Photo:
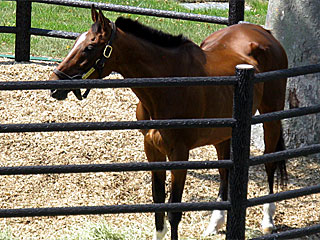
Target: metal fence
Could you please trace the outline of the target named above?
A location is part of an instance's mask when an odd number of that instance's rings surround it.
[[[320,104],[308,107],[287,110],[251,117],[253,90],[253,84],[286,77],[290,77],[320,72],[320,64],[314,65],[264,73],[254,75],[254,70],[249,68],[236,68],[236,76],[224,77],[169,78],[152,78],[113,80],[103,80],[99,79],[87,80],[38,81],[34,82],[0,82],[0,91],[77,88],[103,88],[146,87],[177,86],[220,85],[234,85],[234,102],[233,117],[224,119],[188,119],[116,122],[49,123],[19,124],[0,124],[0,133],[33,132],[68,131],[83,131],[106,130],[133,129],[174,128],[232,127],[232,156],[230,160],[214,161],[175,162],[157,163],[129,163],[107,164],[41,166],[0,167],[0,175],[67,173],[107,172],[116,171],[146,171],[155,170],[230,168],[230,197],[228,201],[216,202],[150,204],[94,206],[47,208],[0,209],[0,218],[36,216],[47,216],[93,214],[131,213],[142,212],[177,211],[228,210],[226,239],[245,239],[245,218],[246,208],[262,204],[289,199],[320,192],[320,184],[314,186],[268,195],[262,197],[247,199],[248,170],[250,166],[265,163],[271,161],[278,161],[320,152],[320,144],[316,144],[250,158],[250,146],[251,124],[253,124],[316,113],[320,113]],[[320,224],[312,226],[264,236],[255,239],[286,239],[308,235],[320,232]],[[88,3],[79,1],[35,0],[35,2],[41,2],[64,5],[71,2],[74,6],[83,7],[89,7]],[[116,11],[142,11],[138,8],[126,7],[107,4],[101,4],[101,9]],[[30,5],[31,11],[31,1],[17,1],[17,8],[22,5]],[[230,9],[240,9],[242,1],[229,1],[237,4]],[[23,30],[17,20],[17,30],[7,29],[18,34],[18,29]],[[28,34],[38,31],[43,33],[48,30],[31,29]],[[149,13],[158,12],[154,14],[169,14],[149,9]],[[49,31],[43,35],[51,35]],[[229,17],[228,24],[232,22]],[[17,15],[21,14],[17,11]]]
[[[117,122],[48,123],[22,124],[0,124],[0,133],[32,132],[69,131],[82,131],[105,130],[167,128],[224,127],[232,127],[232,159],[219,161],[170,162],[164,163],[128,163],[108,164],[41,166],[0,167],[0,175],[35,174],[62,173],[77,173],[123,171],[138,171],[184,169],[230,168],[230,201],[218,202],[184,203],[164,204],[145,204],[113,206],[72,207],[52,208],[18,209],[0,209],[0,217],[5,218],[12,217],[96,214],[171,211],[194,211],[219,209],[220,210],[228,210],[227,239],[244,239],[245,216],[246,208],[266,203],[274,202],[320,192],[320,185],[249,199],[247,199],[247,179],[249,166],[255,165],[271,161],[275,161],[297,157],[320,152],[320,144],[268,154],[256,157],[249,157],[251,123],[254,124],[320,112],[320,104],[308,107],[287,110],[251,117],[252,91],[254,83],[280,78],[320,72],[320,65],[309,66],[258,74],[254,76],[252,70],[244,69],[237,69],[237,77],[179,78],[170,79],[166,78],[113,80],[77,80],[22,82],[0,82],[0,90],[21,90],[77,88],[144,87],[161,87],[164,82],[172,86],[219,85],[234,85],[235,90],[234,101],[234,111],[233,118],[221,119],[190,119]],[[285,239],[320,232],[320,224],[311,227],[284,232],[261,237],[256,239]]]
[[[15,48],[15,61],[30,61],[30,45],[31,35],[45,36],[52,37],[70,39],[74,39],[78,37],[79,33],[33,28],[31,26],[31,22],[32,2],[58,5],[82,8],[91,8],[93,2],[73,0],[16,0],[16,27],[0,26],[0,33],[12,33],[16,35]],[[151,16],[168,18],[204,22],[228,25],[235,24],[244,19],[244,0],[229,0],[229,18],[186,13],[152,9],[101,3],[93,3],[98,7],[103,10]]]

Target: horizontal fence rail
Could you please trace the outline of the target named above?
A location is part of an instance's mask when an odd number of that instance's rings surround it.
[[[262,236],[257,238],[250,239],[253,240],[273,240],[278,239],[276,240],[289,239],[294,239],[299,238],[305,236],[312,235],[320,232],[320,224],[318,224],[316,225],[302,228],[298,229],[287,230],[283,232],[271,234],[266,236]]]
[[[58,38],[70,39],[73,40],[77,38],[80,34],[80,33],[71,32],[55,30],[51,30],[35,28],[31,28],[30,30],[30,34],[38,36],[44,36]]]
[[[223,202],[207,202],[185,203],[164,203],[146,204],[124,205],[95,206],[71,207],[40,208],[11,209],[0,209],[0,218],[24,217],[45,216],[75,215],[105,214],[130,213],[154,212],[177,211],[198,211],[221,210],[227,210],[230,208],[230,204],[227,200]]]
[[[221,77],[194,77],[150,78],[137,78],[115,79],[96,79],[84,80],[78,79],[70,80],[48,81],[29,81],[19,82],[15,81],[5,82],[0,82],[0,90],[27,90],[50,89],[64,89],[87,88],[118,88],[129,87],[127,88],[136,87],[164,87],[162,86],[171,87],[191,86],[210,85],[235,85],[237,81],[235,76],[225,76]],[[255,74],[254,79],[255,83],[282,78],[297,76],[304,74],[311,74],[320,72],[320,64],[312,65],[268,72]],[[253,124],[260,123],[259,120],[253,120]],[[254,119],[259,119],[262,115],[258,116],[255,116]],[[305,107],[303,111],[309,111]],[[301,111],[299,109],[295,109],[295,111]],[[311,109],[316,107],[310,107]]]
[[[228,76],[224,77],[184,77],[162,78],[137,78],[115,79],[93,79],[85,80],[75,79],[71,80],[39,81],[26,81],[20,82],[16,81],[4,82],[0,82],[0,90],[28,90],[51,89],[67,89],[90,88],[128,88],[151,87],[177,87],[188,86],[221,85],[235,85],[237,82],[235,76]]]
[[[167,18],[185,20],[210,23],[223,24],[228,25],[228,18],[196,14],[178,12],[162,10],[144,8],[128,6],[119,5],[102,3],[96,2],[80,1],[66,0],[30,0],[33,2],[58,5],[74,7],[81,8],[91,8],[93,4],[102,10],[118,12],[124,13],[128,13],[142,15]]]
[[[234,127],[236,120],[231,118],[229,119],[182,119],[160,120],[151,120],[131,121],[127,121],[93,122],[83,122],[51,123],[39,123],[17,124],[0,124],[0,133],[6,133],[29,132],[43,132],[66,131],[85,131],[108,130],[117,130],[140,129],[172,129],[195,128],[200,128],[223,127]]]
[[[247,201],[247,207],[251,207],[259,205],[266,203],[268,203],[290,199],[318,193],[320,193],[320,184],[314,186],[293,190],[271,194],[260,197],[249,199]]]
[[[16,33],[16,27],[2,26],[0,26],[0,33]]]
[[[285,160],[292,158],[295,158],[308,155],[315,154],[320,152],[320,144],[314,144],[308,146],[302,147],[295,149],[290,149],[282,151],[260,155],[262,156],[251,157],[249,162],[250,166],[253,166],[270,162]]]
[[[314,65],[310,65],[280,70],[273,71],[255,74],[255,83],[263,82],[271,80],[277,80],[277,79],[293,77],[302,75],[318,73],[320,72],[320,64],[316,64]]]
[[[320,111],[320,104],[318,104],[316,105],[311,106],[307,107],[303,107],[286,110],[268,113],[259,115],[253,116],[251,124],[257,124],[261,123],[266,122],[277,120],[281,120],[286,118],[290,118],[297,117],[310,114],[319,113]]]
[[[41,166],[28,166],[6,167],[0,167],[0,175],[20,175],[43,174],[57,174],[64,173],[62,174],[81,173],[108,172],[140,171],[163,170],[191,169],[201,169],[224,168],[231,168],[233,164],[231,160],[221,160],[217,161],[200,161],[178,162],[146,162],[124,163],[100,164],[69,165],[63,165]]]
[[[71,32],[55,30],[51,30],[35,28],[30,28],[30,31],[29,31],[31,35],[44,36],[58,38],[71,39],[75,39],[81,34],[79,33]],[[0,33],[17,33],[17,31],[18,31],[16,27],[2,26],[0,26]]]

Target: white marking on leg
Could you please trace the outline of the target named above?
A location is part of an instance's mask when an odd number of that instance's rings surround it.
[[[165,236],[168,230],[166,220],[165,218],[164,223],[163,230],[161,231],[157,231],[155,230],[153,238],[153,240],[162,240]]]
[[[275,203],[267,203],[263,205],[263,219],[261,224],[262,228],[263,234],[270,234],[275,227],[274,224],[273,217],[275,213],[276,209],[276,207]]]
[[[73,53],[84,40],[85,40],[88,33],[89,32],[84,32],[86,33],[82,33],[76,42],[71,50],[68,54],[66,58],[66,59],[72,55]]]
[[[225,220],[226,211],[224,210],[214,210],[211,217],[210,222],[207,228],[203,234],[204,238],[206,236],[213,235],[218,233],[219,229],[221,229],[224,224],[226,219]]]

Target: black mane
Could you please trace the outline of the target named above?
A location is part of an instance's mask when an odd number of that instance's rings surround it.
[[[185,43],[190,42],[190,40],[185,37],[181,34],[177,36],[174,36],[152,28],[144,25],[136,21],[127,18],[119,17],[116,21],[115,23],[118,28],[125,32],[130,33],[138,37],[151,42],[160,46],[170,48],[177,47]]]

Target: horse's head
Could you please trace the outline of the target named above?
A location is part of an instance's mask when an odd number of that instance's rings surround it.
[[[65,80],[95,78],[101,78],[110,74],[112,70],[111,66],[108,67],[104,66],[110,64],[112,56],[112,42],[116,34],[116,28],[113,22],[106,18],[104,16],[101,10],[99,10],[99,14],[93,6],[91,10],[92,16],[93,24],[89,30],[79,36],[70,52],[54,71],[50,77],[50,80]],[[62,100],[66,99],[69,92],[72,91],[80,101],[88,94],[88,90],[82,96],[80,89],[61,89],[63,90],[51,89],[51,96],[58,100]]]

